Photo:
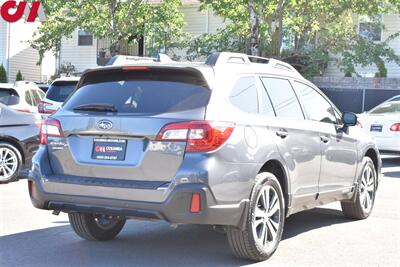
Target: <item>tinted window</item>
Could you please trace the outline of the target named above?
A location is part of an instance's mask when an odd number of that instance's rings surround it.
[[[390,101],[391,102],[396,101],[400,101],[400,96],[395,96],[397,97],[393,97]]]
[[[26,90],[28,91],[25,91],[25,100],[27,104],[28,102],[28,105],[33,106],[33,101],[31,95],[30,90]]]
[[[258,113],[258,103],[257,88],[255,84],[255,77],[243,77],[238,80],[234,86],[231,92],[229,97],[232,104],[243,111],[250,113]]]
[[[396,102],[390,102],[382,104],[381,105],[375,108],[371,111],[368,113],[373,114],[378,114],[395,113],[400,113],[400,103]]]
[[[302,83],[294,82],[294,86],[300,99],[303,104],[307,117],[311,120],[322,122],[331,123],[336,123],[337,120],[335,114],[334,110],[332,106],[322,95],[312,88]]]
[[[64,108],[72,111],[76,106],[95,104],[101,104],[112,105],[116,107],[119,113],[146,114],[156,114],[188,110],[194,109],[206,106],[209,100],[211,91],[207,88],[193,83],[198,80],[187,72],[174,75],[168,72],[149,72],[119,73],[115,75],[111,73],[99,74],[99,76],[85,79],[84,85],[74,92],[72,96],[66,102]],[[86,83],[92,80],[96,83]]]
[[[303,113],[297,98],[288,80],[276,78],[261,78],[267,90],[270,97],[276,113],[277,117],[297,119],[304,119]]]
[[[72,92],[75,89],[77,82],[63,82],[59,81],[61,82],[56,82],[51,85],[48,90],[46,96],[49,99],[58,102],[64,102],[67,98]]]
[[[17,92],[15,90],[11,89],[1,89],[0,87],[0,103],[7,105],[15,105],[19,103],[19,96]]]

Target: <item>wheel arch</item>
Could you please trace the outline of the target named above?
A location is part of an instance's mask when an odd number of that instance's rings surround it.
[[[23,164],[25,164],[25,151],[23,147],[19,141],[15,138],[10,136],[4,136],[0,135],[0,142],[3,142],[8,143],[12,145],[17,148],[21,155]]]
[[[373,148],[368,148],[364,154],[364,157],[370,157],[373,162],[375,169],[377,173],[378,176],[379,174],[380,165],[379,160],[379,152],[378,152]]]
[[[285,200],[286,212],[290,206],[290,186],[289,177],[287,172],[283,164],[279,160],[275,159],[271,159],[264,163],[264,164],[259,171],[260,172],[269,172],[275,175],[279,182],[281,186],[284,196]]]

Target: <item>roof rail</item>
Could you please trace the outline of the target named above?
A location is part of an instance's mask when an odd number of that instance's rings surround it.
[[[289,64],[285,62],[274,59],[248,55],[240,53],[222,52],[217,52],[210,55],[206,60],[205,64],[212,66],[216,66],[222,64],[232,63],[243,64],[253,64],[251,63],[260,64],[265,64],[270,67],[288,71],[297,72],[295,68]]]

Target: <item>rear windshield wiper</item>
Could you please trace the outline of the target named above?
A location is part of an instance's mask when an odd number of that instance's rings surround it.
[[[84,105],[80,105],[78,106],[73,108],[74,111],[90,111],[107,112],[118,112],[117,108],[113,105],[105,104],[86,104]]]

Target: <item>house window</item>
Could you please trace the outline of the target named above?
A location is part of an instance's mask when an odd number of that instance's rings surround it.
[[[381,26],[382,20],[382,16],[378,16],[372,18],[366,17],[362,17],[360,18],[359,27],[359,35],[364,38],[370,41],[378,41],[378,42],[382,40],[382,24]]]
[[[93,35],[83,30],[79,30],[78,33],[78,45],[81,46],[92,46],[93,44]]]

